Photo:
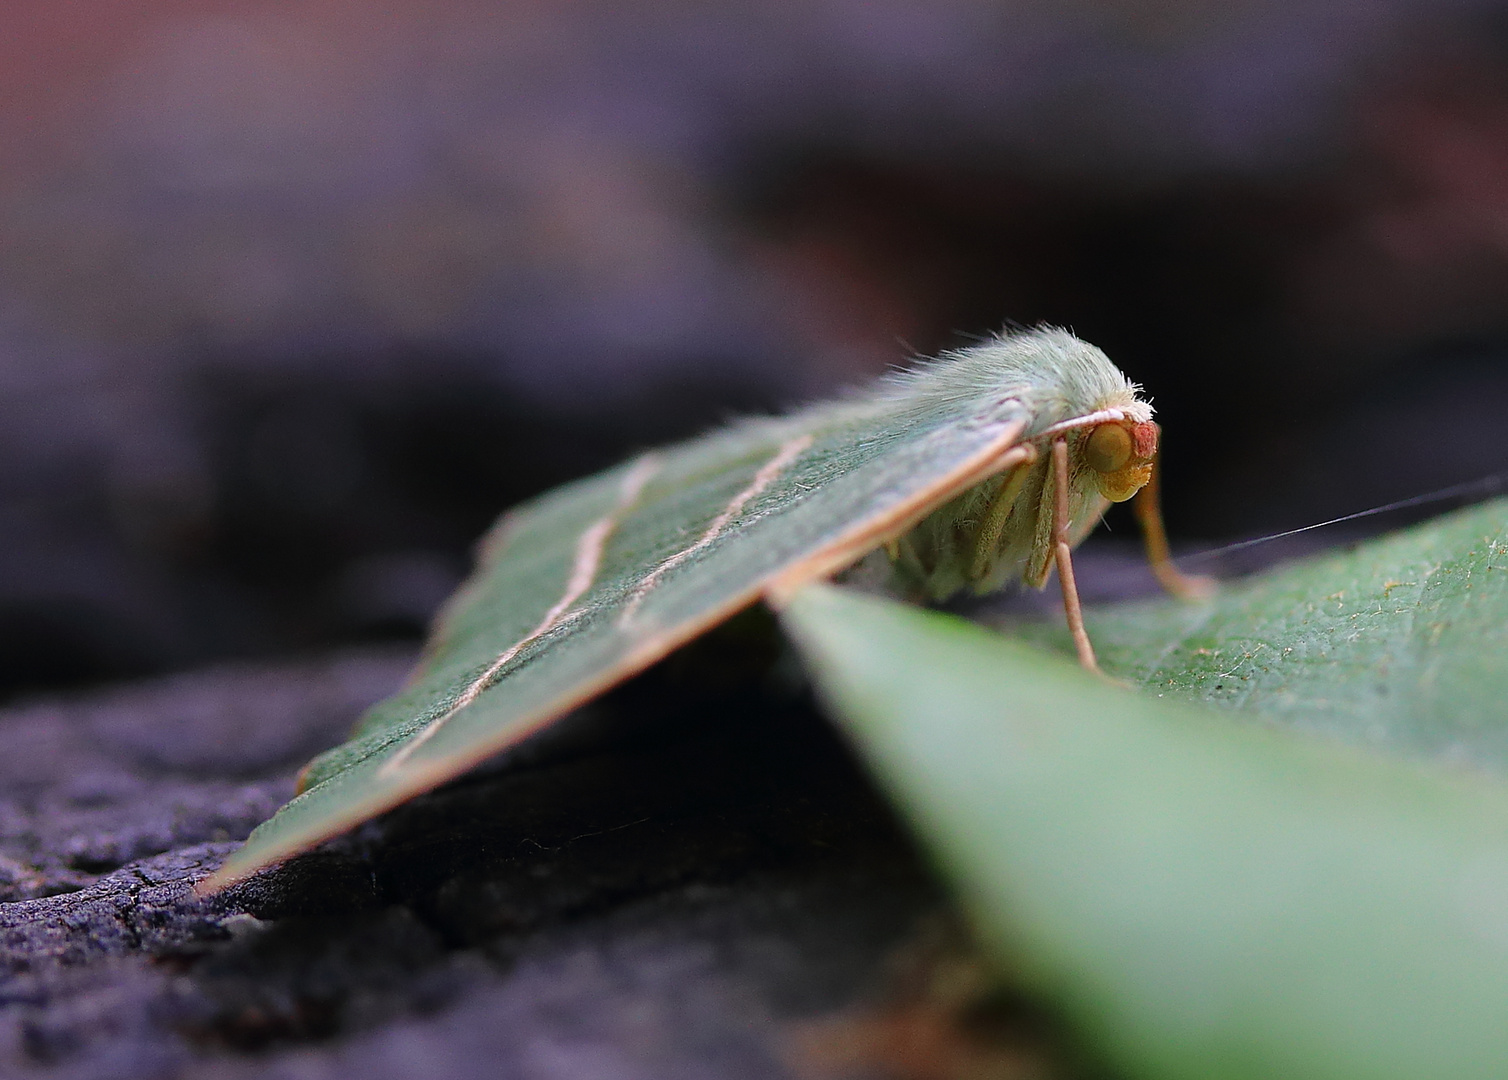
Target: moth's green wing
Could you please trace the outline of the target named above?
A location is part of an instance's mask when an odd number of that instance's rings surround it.
[[[965,489],[1010,465],[1024,453],[1016,444],[1028,418],[1018,399],[973,397],[918,408],[913,401],[862,401],[798,414],[788,420],[754,423],[653,455],[546,495],[508,515],[484,547],[482,566],[446,611],[411,687],[367,715],[352,741],[315,760],[306,772],[306,790],[259,828],[202,890],[211,891],[311,846],[456,775],[510,745],[768,593],[841,569]]]
[[[1508,787],[1490,778],[1376,755],[1206,707],[1112,686],[1058,657],[955,618],[815,584],[801,591],[781,615],[810,663],[818,687],[969,904],[981,932],[1014,977],[1050,998],[1119,1074],[1163,1080],[1392,1080],[1498,1078],[1508,1073]]]

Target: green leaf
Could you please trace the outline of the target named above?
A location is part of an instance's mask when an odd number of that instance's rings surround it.
[[[1502,1077],[1508,1068],[1508,791],[1494,781],[1373,754],[1095,679],[1063,659],[957,619],[823,586],[810,586],[798,594],[783,615],[831,706],[959,885],[987,941],[1026,983],[1054,1000],[1101,1052],[1129,1075],[1161,1079]]]
[[[1208,604],[1163,602],[1098,609],[1086,614],[1090,633],[1106,669],[1170,696],[1243,709],[1316,733],[1508,773],[1508,500],[1497,500],[1346,551],[1278,569],[1253,581],[1227,586]]]

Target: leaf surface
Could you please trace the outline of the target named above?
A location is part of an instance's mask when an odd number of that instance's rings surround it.
[[[961,890],[989,944],[1020,978],[1056,1002],[1100,1051],[1128,1075],[1161,1079],[1501,1077],[1508,1068],[1508,792],[1497,781],[1367,752],[1093,678],[1067,660],[951,617],[815,584],[799,593],[783,614],[825,697]],[[1315,641],[1317,651],[1349,628],[1348,612],[1323,609],[1331,634]]]
[[[1281,568],[1250,581],[1226,586],[1208,603],[1193,605],[1167,601],[1102,608],[1086,613],[1090,633],[1106,669],[1170,696],[1241,709],[1315,733],[1508,773],[1508,500],[1498,500],[1347,550]],[[1036,630],[1069,646],[1055,625]]]

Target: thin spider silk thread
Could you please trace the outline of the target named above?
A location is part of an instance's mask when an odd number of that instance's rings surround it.
[[[1475,493],[1491,494],[1502,490],[1508,473],[1498,473],[1489,476],[1338,517],[1302,527],[1249,539],[1187,555],[1177,555],[1178,562],[1185,563],[1203,561],[1265,543],[1329,526],[1391,512],[1448,500]]]

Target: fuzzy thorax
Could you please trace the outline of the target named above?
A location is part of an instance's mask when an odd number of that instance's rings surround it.
[[[996,591],[1017,577],[1036,588],[1045,584],[1052,563],[1053,525],[1050,441],[1063,437],[1068,445],[1070,543],[1077,544],[1097,523],[1110,502],[1126,500],[1149,481],[1159,435],[1150,404],[1138,397],[1139,388],[1122,374],[1099,349],[1062,330],[1045,329],[1002,336],[896,376],[882,391],[933,407],[982,398],[1019,401],[1025,426],[1020,440],[1036,450],[1033,458],[964,492],[927,517],[889,548],[897,573],[912,587],[939,601],[966,589],[979,593]]]

